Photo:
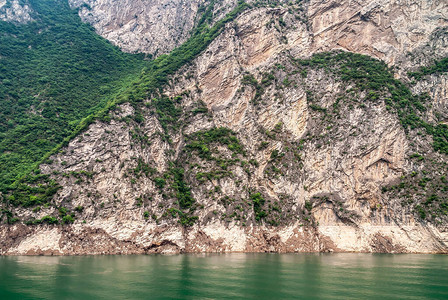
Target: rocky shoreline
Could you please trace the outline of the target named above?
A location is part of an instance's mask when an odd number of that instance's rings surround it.
[[[202,228],[198,226],[188,229],[182,227],[162,226],[145,226],[141,224],[134,224],[135,228],[113,228],[112,226],[107,229],[90,227],[85,225],[61,226],[35,226],[31,227],[22,225],[0,226],[0,255],[83,255],[148,254],[162,253],[167,254],[190,253],[270,252],[277,253],[319,252],[394,253],[409,253],[448,254],[448,246],[441,236],[437,237],[435,231],[429,232],[427,228],[422,230],[419,225],[402,228],[395,226],[367,226],[363,228],[356,228],[348,226],[321,226],[317,228],[305,226],[290,226],[271,229],[262,226],[242,229],[238,227],[228,227],[216,224]]]

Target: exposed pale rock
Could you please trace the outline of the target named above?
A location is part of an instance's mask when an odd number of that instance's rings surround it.
[[[61,238],[61,234],[57,228],[47,229],[41,230],[37,233],[26,238],[22,241],[20,243],[16,248],[10,249],[10,253],[19,253],[31,255],[42,254],[47,254],[58,255],[63,254],[60,247],[59,242]]]
[[[28,3],[22,4],[23,2],[16,0],[0,0],[0,20],[3,21],[19,23],[27,23],[33,20],[32,19],[31,14],[34,12]]]
[[[430,96],[433,102],[431,109],[428,113],[430,118],[432,121],[436,120],[434,113],[437,112],[442,122],[448,124],[448,77],[446,74],[441,76],[435,75],[429,76],[426,80],[418,82],[413,89],[416,92],[427,92]]]
[[[156,0],[152,1],[134,0],[117,1],[113,0],[68,0],[72,7],[79,8],[79,14],[83,20],[91,24],[98,33],[127,52],[143,52],[158,55],[165,53],[182,44],[189,36],[198,20],[198,9],[208,4],[209,0]],[[237,1],[228,0],[219,2],[217,14],[223,15],[233,7]]]
[[[346,1],[336,0],[331,1],[311,0],[309,6],[309,19],[312,25],[313,41],[313,51],[326,51],[338,48],[354,52],[370,55],[384,60],[393,65],[398,56],[407,53],[428,42],[431,35],[438,27],[448,26],[448,5],[447,1],[419,0]]]

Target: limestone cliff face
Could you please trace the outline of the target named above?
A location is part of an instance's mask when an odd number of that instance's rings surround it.
[[[448,4],[444,1],[423,0],[423,1],[406,0],[344,1],[329,1],[311,0],[309,6],[309,16],[313,31],[314,41],[313,48],[318,51],[324,51],[338,47],[349,51],[366,54],[382,59],[392,65],[399,56],[407,53],[428,42],[431,35],[437,28],[448,26]]]
[[[21,23],[26,23],[32,20],[31,13],[32,15],[32,9],[26,1],[12,0],[0,0],[0,20],[3,21]]]
[[[448,25],[447,3],[443,1],[425,0],[382,0],[360,1],[336,0],[332,1],[313,0],[302,1],[305,12],[304,20],[308,20],[308,30],[312,38],[309,51],[327,51],[333,49],[342,49],[374,56],[393,64],[398,57],[427,43],[434,30]],[[186,1],[180,0],[140,1],[132,0],[122,1],[100,0],[70,0],[72,7],[80,7],[80,17],[93,25],[99,34],[121,47],[124,51],[154,53],[165,53],[182,43],[188,36],[195,23],[199,7],[209,3],[205,0]],[[215,12],[220,17],[236,5],[236,0],[217,1]],[[258,1],[246,1],[253,4]],[[288,1],[275,1],[280,3]]]
[[[164,54],[183,43],[189,37],[190,33],[197,21],[199,12],[209,4],[210,0],[157,0],[153,1],[135,0],[118,1],[108,0],[68,0],[71,5],[78,8],[81,18],[93,26],[99,34],[128,52],[143,52],[155,55]],[[216,8],[216,15],[223,15],[233,8],[236,2],[232,0],[220,1]]]
[[[438,153],[431,147],[432,139],[417,129],[406,131],[397,116],[387,105],[388,93],[378,96],[361,89],[354,80],[342,80],[337,71],[341,66],[337,64],[320,67],[300,62],[317,52],[341,49],[373,56],[397,66],[396,76],[408,81],[407,72],[429,62],[425,50],[436,58],[447,56],[444,34],[447,24],[448,4],[443,1],[372,1],[367,4],[360,1],[311,1],[289,6],[254,7],[243,13],[220,34],[199,57],[172,77],[164,92],[183,113],[175,116],[174,125],[167,125],[159,116],[158,100],[147,99],[142,106],[122,105],[111,113],[109,122],[96,122],[40,169],[45,174],[49,174],[63,187],[54,198],[54,205],[35,211],[19,208],[16,213],[25,220],[60,214],[55,207],[65,207],[77,217],[74,224],[61,226],[49,225],[13,225],[0,227],[0,254],[86,254],[257,251],[294,252],[315,251],[402,252],[444,253],[448,251],[447,215],[439,214],[423,221],[414,209],[426,200],[422,185],[409,195],[398,189],[401,181],[406,186],[424,175],[433,174],[433,183],[448,172],[446,155]],[[107,37],[128,51],[166,52],[187,37],[186,31],[161,45],[161,37],[142,38],[156,28],[169,35],[161,26],[179,23],[178,16],[192,28],[200,1],[167,2],[160,25],[148,25],[163,1],[146,2],[128,1],[124,11],[116,2],[96,0],[80,10],[81,15],[92,22],[99,33]],[[433,103],[423,116],[428,122],[447,121],[447,75],[430,75],[411,87],[415,95],[428,92]],[[181,186],[184,182],[190,187],[194,204],[182,209]],[[414,158],[416,152],[425,154],[425,159]],[[128,16],[145,11],[133,21]],[[132,31],[127,28],[136,24],[140,31]],[[173,8],[178,14],[164,15]],[[189,227],[179,223],[192,221]],[[232,131],[219,131],[224,126]]]

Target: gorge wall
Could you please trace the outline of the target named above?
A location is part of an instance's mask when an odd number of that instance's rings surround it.
[[[448,121],[448,74],[441,72],[422,76],[417,79],[409,74],[448,56],[448,2],[427,0],[365,1],[312,1],[248,1],[252,6],[226,25],[224,29],[199,56],[170,77],[162,92],[153,94],[140,103],[124,103],[113,109],[105,120],[98,120],[40,166],[40,173],[46,174],[60,186],[50,203],[34,209],[14,207],[14,215],[27,222],[0,226],[0,254],[106,254],[202,252],[337,252],[448,253],[448,215],[447,153],[435,146]],[[127,52],[143,52],[157,55],[169,52],[189,38],[207,1],[146,1],[70,0],[73,7],[78,7],[81,18],[92,25],[98,33]],[[236,1],[216,1],[212,25],[237,6]],[[49,215],[65,225],[47,224]]]

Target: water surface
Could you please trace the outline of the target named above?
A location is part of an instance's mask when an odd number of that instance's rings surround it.
[[[197,299],[374,299],[448,299],[448,256],[436,255],[336,254],[210,254],[206,255],[144,256],[95,256],[73,257],[0,257],[0,299]]]

